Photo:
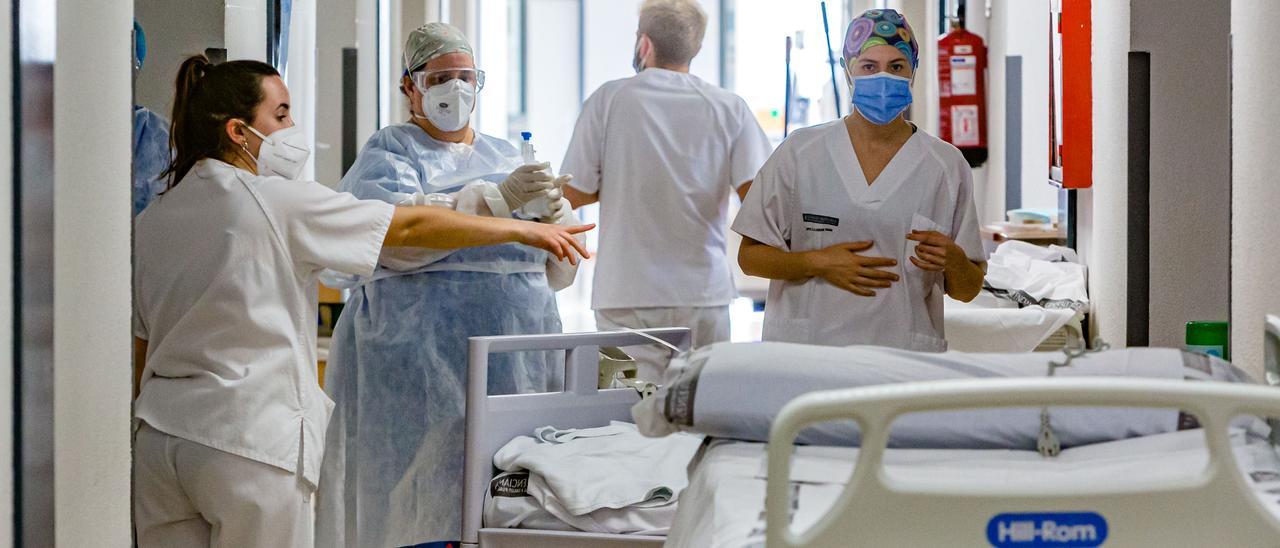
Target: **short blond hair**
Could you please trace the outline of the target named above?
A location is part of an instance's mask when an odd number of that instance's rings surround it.
[[[688,65],[700,50],[707,26],[707,16],[695,0],[647,0],[641,5],[638,31],[648,36],[653,46],[656,63],[663,65]]]

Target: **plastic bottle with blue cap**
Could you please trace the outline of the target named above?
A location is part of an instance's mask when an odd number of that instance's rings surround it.
[[[551,196],[535,199],[524,205],[521,209],[524,213],[531,216],[540,218],[550,215],[550,204]],[[522,159],[525,165],[538,164],[536,157],[536,151],[531,141],[532,133],[527,131],[521,132],[522,141],[521,148]],[[549,192],[558,200],[562,192],[558,187]]]

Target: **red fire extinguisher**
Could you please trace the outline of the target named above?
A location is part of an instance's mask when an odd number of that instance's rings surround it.
[[[941,138],[959,148],[972,168],[984,164],[988,155],[986,122],[985,79],[987,64],[987,52],[981,37],[962,28],[957,27],[938,40],[940,113],[939,129]]]

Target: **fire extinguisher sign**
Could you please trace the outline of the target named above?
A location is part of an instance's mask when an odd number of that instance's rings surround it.
[[[977,71],[978,65],[976,56],[968,55],[969,56],[958,55],[951,57],[951,96],[968,96],[977,95]]]
[[[978,105],[953,105],[950,110],[951,116],[951,137],[950,142],[957,147],[974,146],[980,146],[979,117]]]

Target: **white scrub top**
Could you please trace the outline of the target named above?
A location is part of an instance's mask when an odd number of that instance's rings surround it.
[[[149,341],[140,397],[135,402],[135,418],[162,432],[302,475],[313,486],[318,478],[326,428],[333,404],[316,383],[317,276],[324,267],[363,276],[372,274],[395,207],[381,201],[363,201],[315,183],[259,176],[213,159],[199,161],[181,183],[137,216],[135,231],[135,336]]]
[[[737,297],[725,251],[730,193],[752,178],[768,157],[772,147],[743,99],[687,73],[651,68],[632,77],[605,83],[585,103],[560,171],[576,177],[569,185],[587,194],[599,193],[600,212],[599,243],[592,300],[592,309],[724,306]]]
[[[734,231],[764,244],[789,252],[811,251],[842,243],[871,240],[875,245],[863,254],[895,259],[900,280],[887,289],[876,288],[876,297],[860,296],[836,287],[819,277],[796,281],[772,280],[765,305],[764,340],[838,346],[875,345],[922,351],[946,351],[943,322],[943,274],[926,272],[908,262],[916,243],[905,238],[912,229],[936,230],[948,235],[975,261],[985,261],[974,202],[971,169],[957,148],[920,130],[913,134],[874,182],[868,186],[842,119],[819,126],[797,130],[783,143],[760,171],[733,226]]]

